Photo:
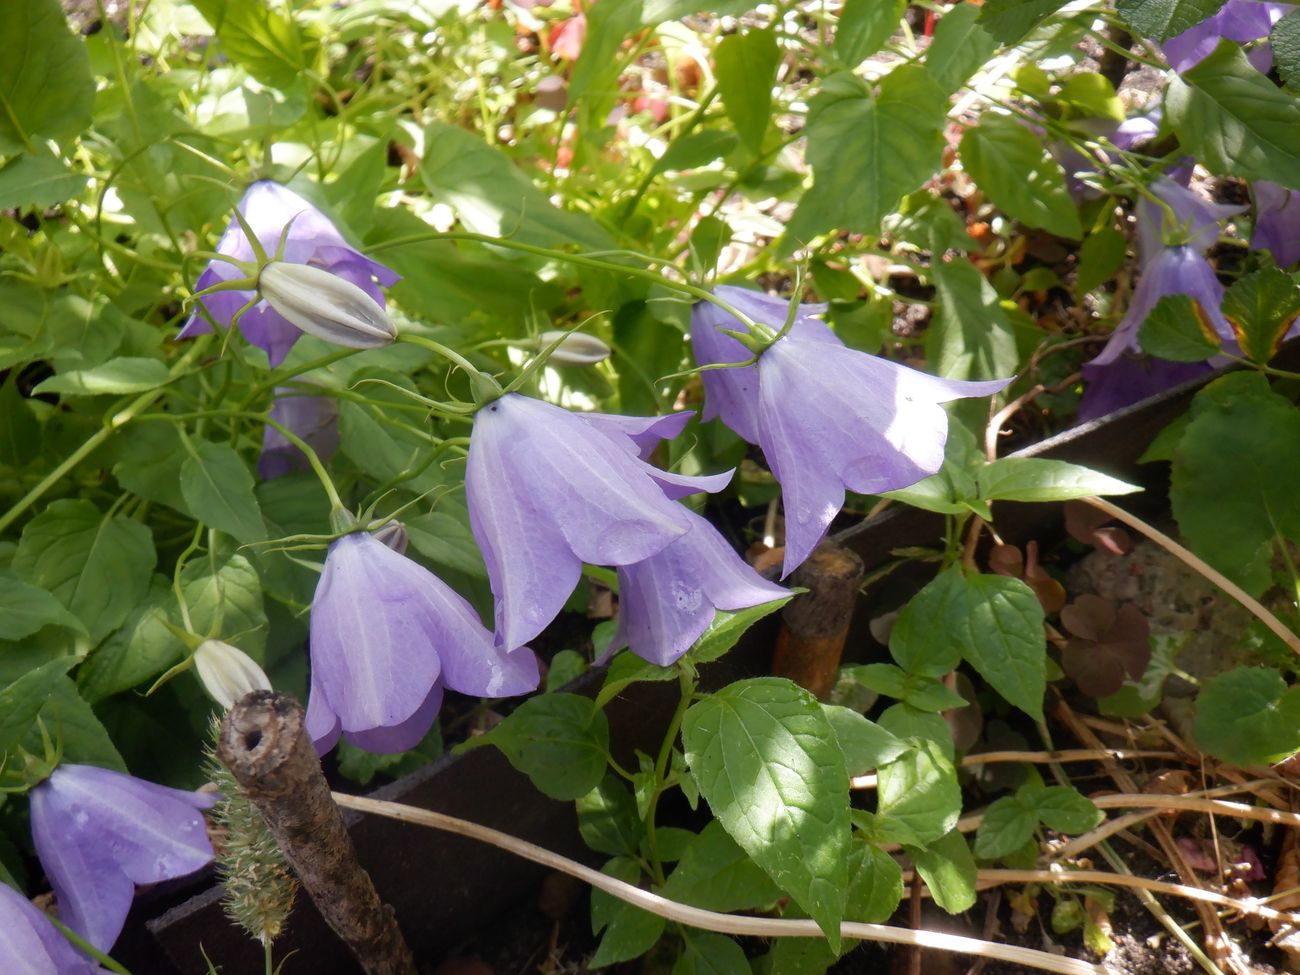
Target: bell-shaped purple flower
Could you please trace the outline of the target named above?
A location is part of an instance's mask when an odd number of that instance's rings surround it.
[[[1274,183],[1260,180],[1253,184],[1256,212],[1256,220],[1251,242],[1253,248],[1270,250],[1278,267],[1286,268],[1300,260],[1300,191],[1291,190]]]
[[[1213,371],[1214,366],[1209,360],[1202,362],[1174,362],[1151,356],[1141,356],[1126,352],[1109,363],[1098,364],[1094,361],[1081,366],[1085,389],[1075,416],[1075,423],[1089,422],[1146,399],[1173,387]]]
[[[536,688],[540,679],[536,658],[526,646],[501,651],[469,603],[426,569],[364,532],[354,532],[332,542],[313,600],[310,623],[311,685],[305,725],[319,753],[330,750],[342,732],[352,744],[373,752],[400,752],[414,747],[430,729],[441,702],[444,686],[474,696],[499,697],[525,693]]]
[[[36,851],[56,895],[63,923],[101,951],[109,951],[120,933],[133,899],[135,886],[183,877],[207,865],[214,856],[201,811],[216,802],[216,795],[180,791],[153,784],[128,775],[97,767],[63,764],[29,793],[32,836]]]
[[[1195,300],[1213,328],[1227,342],[1235,341],[1232,330],[1220,311],[1224,290],[1207,260],[1193,245],[1164,248],[1157,252],[1140,276],[1124,317],[1111,335],[1101,353],[1090,362],[1092,366],[1101,366],[1114,362],[1127,352],[1141,351],[1137,333],[1159,300],[1169,295],[1183,294]]]
[[[1246,212],[1246,207],[1213,203],[1201,197],[1186,185],[1191,173],[1189,167],[1174,178],[1161,176],[1152,181],[1147,189],[1167,206],[1168,210],[1144,196],[1139,198],[1136,208],[1135,219],[1140,264],[1145,267],[1166,248],[1165,237],[1175,234],[1181,243],[1194,248],[1199,254],[1205,254],[1219,238],[1221,220]]]
[[[805,305],[790,333],[762,352],[756,367],[703,372],[703,377],[742,373],[742,381],[723,379],[723,402],[713,408],[733,430],[762,447],[771,472],[782,485],[786,535],[783,574],[787,575],[811,554],[843,504],[846,490],[874,494],[900,489],[936,472],[942,464],[949,420],[941,404],[960,398],[991,395],[1005,387],[1010,380],[975,382],[941,379],[844,346],[828,327],[812,319]],[[717,331],[712,314],[699,314],[698,305],[691,344],[698,364],[743,361],[751,356],[740,342]],[[762,323],[778,326],[785,317],[778,318],[764,313]],[[728,327],[740,329],[739,323],[727,318]]]
[[[717,488],[728,476],[689,478],[659,470],[641,460],[640,453],[684,421],[676,417],[642,420],[578,414],[511,392],[480,409],[475,418],[467,464],[466,487],[471,528],[483,554],[496,603],[497,642],[510,649],[535,637],[559,612],[579,580],[582,564],[626,566],[649,558],[692,529],[686,511],[667,497]]]
[[[0,970],[9,975],[99,975],[107,971],[80,954],[53,924],[47,916],[21,894],[0,882]]]
[[[1221,40],[1229,40],[1240,43],[1254,41],[1268,36],[1274,24],[1294,8],[1290,4],[1247,0],[1228,0],[1216,13],[1162,44],[1162,50],[1171,67],[1181,73],[1193,67],[1213,52]],[[1252,64],[1261,72],[1268,72],[1272,62],[1270,45],[1264,44],[1253,49],[1248,56]]]
[[[295,388],[278,388],[270,413],[270,418],[280,423],[308,444],[322,461],[328,459],[337,449],[339,442],[337,401],[332,397],[305,395]],[[264,428],[262,449],[257,466],[260,477],[264,480],[271,480],[291,473],[311,470],[306,456],[274,427],[268,424]]]
[[[618,568],[619,588],[618,628],[610,649],[627,646],[640,657],[661,666],[669,666],[686,652],[713,622],[717,609],[736,611],[789,595],[788,590],[764,579],[743,560],[708,521],[686,509],[691,530],[659,552],[639,562]]]
[[[299,195],[272,180],[253,182],[237,206],[267,254],[275,253],[283,229],[292,222],[282,259],[287,263],[312,265],[338,276],[359,287],[383,308],[385,301],[382,289],[396,283],[399,275],[351,247],[327,216]],[[272,368],[280,364],[303,332],[263,301],[241,316],[238,325],[248,342],[265,350]],[[254,296],[253,291],[223,291],[198,299],[214,321],[228,328],[236,312]],[[231,220],[217,247],[217,252],[242,261],[254,261],[255,253],[238,221]],[[214,259],[201,274],[195,286],[195,292],[242,276],[241,270],[228,263]],[[208,320],[196,310],[177,337],[187,338],[213,330]]]

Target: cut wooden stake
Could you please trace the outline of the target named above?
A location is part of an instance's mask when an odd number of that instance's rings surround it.
[[[789,603],[784,610],[772,663],[772,674],[786,677],[806,688],[819,698],[824,698],[834,686],[864,570],[863,562],[855,553],[830,542],[823,542],[791,576],[791,584],[810,590]]]
[[[399,929],[391,908],[380,901],[370,878],[358,862],[338,806],[333,801],[311,741],[304,730],[302,708],[291,696],[269,691],[255,691],[234,704],[223,721],[216,753],[262,816],[324,919],[350,948],[367,975],[417,975],[413,956]]]

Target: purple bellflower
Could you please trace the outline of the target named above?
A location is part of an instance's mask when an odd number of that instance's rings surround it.
[[[723,486],[731,473],[696,479],[656,469],[641,458],[658,439],[680,430],[681,416],[642,419],[575,413],[513,392],[482,407],[475,418],[467,464],[466,487],[471,528],[484,557],[496,604],[497,643],[509,650],[533,638],[558,614],[579,580],[583,562],[620,567],[636,564],[656,554],[694,528],[688,512],[670,498]]]
[[[1160,45],[1166,58],[1173,70],[1181,73],[1193,67],[1212,53],[1222,40],[1244,43],[1267,37],[1275,23],[1294,8],[1286,3],[1262,2],[1258,0],[1228,0],[1216,13]],[[1272,63],[1271,47],[1265,43],[1249,51],[1248,58],[1257,70],[1267,73]]]
[[[1174,362],[1152,356],[1139,356],[1126,351],[1112,361],[1099,365],[1092,361],[1081,367],[1086,386],[1075,416],[1075,423],[1090,422],[1214,370],[1211,360],[1200,362]]]
[[[269,179],[252,183],[238,204],[239,210],[268,254],[275,253],[283,229],[292,222],[283,257],[284,263],[309,265],[327,271],[362,289],[382,308],[385,303],[382,288],[395,284],[399,275],[351,247],[327,216],[293,191]],[[303,332],[263,300],[240,317],[238,325],[248,342],[266,351],[271,367],[279,365]],[[252,291],[223,291],[204,296],[199,301],[217,323],[228,328],[236,312],[255,296]],[[254,261],[255,253],[238,221],[231,221],[217,246],[217,252],[242,261]],[[243,272],[228,262],[212,260],[195,284],[195,292],[243,276]],[[197,309],[177,337],[187,338],[213,331],[210,322]]]
[[[1204,255],[1219,238],[1221,220],[1246,212],[1244,206],[1216,204],[1203,198],[1187,186],[1191,173],[1189,167],[1173,178],[1162,176],[1152,181],[1148,188],[1155,197],[1167,206],[1168,210],[1145,196],[1140,197],[1136,206],[1135,220],[1140,264],[1145,267],[1166,248],[1165,237],[1172,235]]]
[[[1004,388],[1011,380],[974,382],[941,379],[844,346],[828,327],[810,316],[818,306],[801,306],[790,333],[763,351],[756,366],[703,372],[706,396],[714,398],[713,412],[742,437],[762,447],[770,469],[782,487],[786,529],[783,575],[787,575],[810,555],[843,505],[846,490],[876,494],[906,487],[937,471],[942,464],[949,420],[941,404],[960,398],[990,395]],[[718,331],[719,323],[740,331],[742,325],[724,314],[721,323],[713,306],[700,302],[692,314],[692,347],[698,364],[744,361],[752,356],[739,341]],[[714,291],[755,320],[778,327],[787,317],[786,301],[724,286]]]
[[[337,450],[339,442],[337,401],[332,397],[303,395],[293,388],[278,389],[270,413],[270,418],[280,423],[307,443],[324,462]],[[264,480],[271,480],[291,473],[310,470],[310,465],[305,455],[275,428],[269,424],[264,427],[262,451],[257,466],[260,477]]]
[[[430,729],[441,703],[444,687],[485,698],[523,694],[536,688],[540,679],[536,658],[526,646],[501,651],[469,603],[426,569],[365,532],[353,532],[332,542],[314,597],[310,621],[311,684],[306,719],[307,730],[320,754],[331,749],[342,733],[354,745],[376,753],[400,752],[414,747]]]
[[[48,917],[19,892],[0,882],[0,970],[9,975],[100,975],[106,971],[83,956],[55,927]]]
[[[29,793],[32,836],[36,852],[55,892],[62,922],[96,948],[108,952],[120,933],[133,899],[135,885],[155,883],[188,875],[210,863],[213,853],[201,811],[216,802],[216,795],[175,790],[102,768],[64,763]]]
[[[1252,248],[1270,250],[1277,265],[1283,268],[1289,267],[1300,260],[1300,191],[1291,190],[1274,183],[1260,180],[1253,184],[1256,208],[1256,221],[1251,240]]]

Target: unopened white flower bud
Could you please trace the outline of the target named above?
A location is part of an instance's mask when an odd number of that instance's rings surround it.
[[[341,276],[311,265],[273,261],[263,266],[258,279],[258,293],[277,313],[306,333],[336,344],[351,348],[378,348],[389,344],[397,338],[397,329],[383,308],[361,288]]]
[[[199,679],[210,696],[225,709],[229,709],[234,703],[253,690],[272,690],[269,680],[258,664],[242,650],[219,640],[209,639],[202,642],[194,653],[194,664]]]
[[[391,519],[371,532],[372,536],[381,542],[386,546],[399,554],[404,555],[409,543],[409,537],[405,524],[395,519]]]
[[[611,355],[611,348],[601,340],[593,336],[577,332],[567,333],[557,330],[542,332],[538,338],[539,348],[544,349],[559,339],[564,339],[552,352],[549,361],[554,364],[580,366],[597,364]]]

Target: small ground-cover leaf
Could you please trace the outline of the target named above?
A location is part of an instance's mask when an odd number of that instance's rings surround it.
[[[1238,667],[1205,681],[1197,698],[1195,733],[1197,744],[1211,754],[1226,761],[1242,765],[1263,765],[1280,761],[1300,749],[1300,686],[1288,687],[1277,669],[1261,667]]]
[[[608,722],[603,712],[596,709],[590,699],[575,694],[553,693],[530,698],[493,729],[473,741],[473,745],[491,744],[499,747],[514,767],[527,774],[537,788],[555,800],[575,800],[585,795],[600,784],[605,774],[609,735]]]

